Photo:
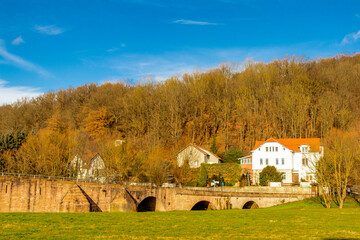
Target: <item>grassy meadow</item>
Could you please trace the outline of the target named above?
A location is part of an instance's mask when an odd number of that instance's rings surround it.
[[[315,198],[265,209],[205,211],[154,212],[138,213],[0,213],[0,239],[156,239],[271,239],[355,239],[360,238],[360,210],[359,203],[353,200],[348,201],[344,209],[325,209]]]

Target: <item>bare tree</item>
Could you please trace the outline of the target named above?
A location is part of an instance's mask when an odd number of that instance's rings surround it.
[[[329,190],[329,193],[331,193],[331,186],[334,186],[335,192],[334,196],[339,205],[339,208],[342,208],[346,197],[346,188],[348,184],[350,178],[354,171],[354,167],[356,162],[359,158],[360,154],[359,146],[360,140],[359,134],[352,132],[347,133],[343,133],[339,131],[334,131],[329,134],[326,140],[325,145],[326,149],[324,157],[320,162],[318,169],[320,180]]]

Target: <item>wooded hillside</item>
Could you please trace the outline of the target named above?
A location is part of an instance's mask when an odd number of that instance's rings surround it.
[[[133,85],[122,83],[89,84],[75,88],[46,93],[34,99],[19,101],[15,104],[0,106],[0,152],[2,156],[0,162],[0,171],[41,173],[55,175],[65,175],[69,159],[76,153],[85,154],[99,152],[103,155],[110,169],[115,172],[121,172],[120,176],[124,178],[131,176],[137,179],[151,179],[154,172],[170,171],[176,152],[189,143],[210,147],[215,133],[217,147],[220,155],[232,148],[248,153],[254,145],[255,140],[264,140],[270,137],[279,138],[324,137],[333,128],[346,130],[360,120],[360,54],[309,61],[299,58],[276,60],[269,63],[249,63],[242,72],[236,72],[227,64],[206,72],[186,74],[181,77],[173,77],[163,82],[150,82]],[[115,139],[123,139],[127,142],[120,148],[113,148]],[[10,146],[8,141],[10,134],[16,143]]]

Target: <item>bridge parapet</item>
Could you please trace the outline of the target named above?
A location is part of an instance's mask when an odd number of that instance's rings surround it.
[[[0,212],[48,212],[71,211],[104,211],[137,211],[140,204],[147,199],[148,204],[155,204],[155,211],[191,210],[198,202],[211,205],[213,209],[243,208],[244,205],[249,202],[254,202],[260,207],[267,207],[287,202],[299,200],[311,197],[315,195],[311,188],[289,187],[274,188],[266,187],[222,188],[212,189],[214,188],[194,188],[154,187],[154,185],[111,184],[103,183],[95,183],[34,178],[21,178],[13,176],[0,176]]]

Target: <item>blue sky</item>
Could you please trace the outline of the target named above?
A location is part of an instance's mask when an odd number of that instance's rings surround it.
[[[297,55],[309,58],[326,57],[344,53],[354,54],[360,48],[360,1],[354,0],[331,1],[285,0],[194,0],[190,1],[158,0],[0,0],[0,104],[12,102],[24,96],[34,96],[47,91],[55,91],[62,88],[74,87],[91,82],[122,81],[135,82],[150,78],[162,80],[173,75],[180,75],[186,72],[203,71],[224,62],[237,63],[241,64],[250,57],[255,61],[269,61],[289,55]]]

